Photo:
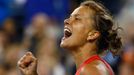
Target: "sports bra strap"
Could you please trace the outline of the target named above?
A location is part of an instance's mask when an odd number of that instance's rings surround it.
[[[95,60],[99,60],[103,62],[106,66],[108,69],[110,73],[110,75],[114,75],[113,70],[112,72],[111,68],[108,63],[107,63],[97,55],[93,55],[93,56],[89,58],[82,64],[80,66],[75,75],[80,75],[80,74],[82,67],[83,67],[88,64]]]

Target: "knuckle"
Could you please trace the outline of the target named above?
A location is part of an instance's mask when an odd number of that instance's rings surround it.
[[[31,56],[32,56],[32,53],[31,52],[27,52],[26,55]]]
[[[19,61],[18,60],[17,65],[21,65],[21,62]]]

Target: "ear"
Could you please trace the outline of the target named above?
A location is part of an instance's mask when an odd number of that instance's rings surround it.
[[[87,39],[87,41],[92,41],[97,39],[98,37],[99,39],[100,33],[99,31],[92,31],[90,32],[89,33]]]

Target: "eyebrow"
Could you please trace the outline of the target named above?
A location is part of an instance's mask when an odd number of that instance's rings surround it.
[[[70,15],[70,17],[75,16],[76,17],[81,15],[79,14],[73,14],[75,15]]]
[[[84,17],[79,14],[74,14],[72,15],[71,13],[70,17],[74,16],[75,17]],[[86,15],[86,18],[94,18],[91,16],[87,17]]]

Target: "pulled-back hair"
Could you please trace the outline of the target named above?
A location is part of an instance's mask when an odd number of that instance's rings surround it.
[[[84,2],[80,5],[83,6],[85,6],[91,8],[88,10],[91,10],[95,11],[95,14],[93,15],[94,19],[93,17],[94,21],[95,25],[94,24],[95,29],[99,31],[101,35],[100,36],[98,40],[97,41],[98,49],[99,47],[98,53],[99,53],[105,50],[111,50],[113,52],[118,52],[118,49],[119,51],[122,45],[121,40],[121,39],[118,35],[118,26],[115,30],[114,28],[113,30],[114,24],[115,26],[113,18],[110,14],[108,10],[108,9],[105,8],[101,3],[90,0]]]

